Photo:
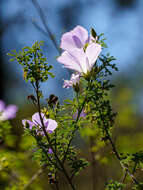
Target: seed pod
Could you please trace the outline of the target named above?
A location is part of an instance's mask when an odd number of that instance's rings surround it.
[[[58,101],[58,97],[53,94],[51,94],[48,99],[48,105],[51,106],[56,105]]]
[[[27,98],[28,100],[32,100],[34,103],[38,101],[37,100],[34,95],[30,94],[32,95],[28,95]]]

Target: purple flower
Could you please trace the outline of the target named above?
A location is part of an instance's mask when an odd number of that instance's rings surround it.
[[[53,154],[53,150],[50,148],[49,147],[48,154]]]
[[[57,58],[57,61],[63,64],[65,68],[71,69],[80,73],[85,73],[85,74],[89,71],[90,71],[98,57],[101,51],[101,45],[97,43],[96,44],[97,39],[95,39],[92,35],[88,36],[88,33],[86,29],[81,26],[77,26],[72,30],[64,34],[63,35],[61,39],[61,43],[60,47],[64,50],[65,50],[60,57]],[[68,81],[66,81],[66,86],[68,86]]]
[[[51,119],[47,119],[47,120],[46,124],[45,122],[46,130],[48,133],[52,133],[57,127],[57,122],[56,121]]]
[[[60,44],[61,49],[68,51],[72,50],[70,49],[79,48],[84,48],[85,44],[89,42],[88,31],[84,28],[83,27],[78,25],[79,26],[77,26],[72,30],[71,31],[66,33],[62,35],[61,42],[61,46]]]
[[[33,122],[29,120],[24,119],[23,118],[22,123],[25,129],[28,124],[29,129],[32,130],[32,128],[34,125],[34,123]]]
[[[68,51],[64,51],[61,56],[57,58],[57,61],[63,64],[65,68],[71,69],[76,71],[80,73],[85,73],[85,74],[89,71],[90,71],[98,57],[101,51],[101,45],[96,43],[91,43],[93,44],[89,44],[85,50],[81,49],[75,49],[77,48]]]
[[[36,126],[37,127],[36,131],[38,131],[36,132],[42,135],[44,135],[44,133],[42,129],[42,125],[38,111],[37,113],[33,114],[32,119],[32,121],[24,119],[23,121],[22,119],[22,123],[26,129],[26,123],[29,124],[29,129],[31,130],[33,126]],[[51,119],[47,119],[43,113],[41,113],[41,115],[43,122],[45,128],[48,133],[52,133],[57,127],[57,123],[56,121]]]
[[[78,82],[79,84],[80,76],[79,74],[73,74],[72,73],[71,78],[70,80],[64,80],[64,83],[63,88],[69,88],[74,86],[72,85],[76,85]]]
[[[7,106],[8,107],[6,107],[4,102],[1,100],[0,101],[0,121],[3,121],[15,118],[16,117],[16,113],[18,109],[18,107],[17,106],[12,104]]]
[[[87,114],[83,111],[85,110],[82,110],[79,117],[80,119],[81,117],[85,118]],[[78,115],[78,111],[76,111],[73,116],[73,119],[76,120]]]

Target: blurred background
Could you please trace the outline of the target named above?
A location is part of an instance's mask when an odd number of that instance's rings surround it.
[[[49,1],[45,0],[38,0],[45,16],[46,23],[54,36],[59,46],[62,33],[70,30],[77,25],[83,25],[89,32],[91,27],[95,29],[97,34],[104,33],[108,47],[107,51],[117,59],[116,62],[119,71],[113,73],[112,81],[116,85],[111,94],[111,99],[113,104],[113,108],[118,112],[115,128],[116,143],[119,149],[123,152],[132,152],[143,149],[143,128],[142,124],[143,114],[143,92],[142,88],[143,84],[143,11],[143,0],[137,0],[73,0],[69,1],[65,0],[60,0],[60,2],[56,0]],[[1,0],[0,3],[0,99],[2,99],[7,103],[17,104],[19,107],[18,117],[12,121],[13,127],[14,142],[8,144],[13,151],[17,151],[21,154],[21,150],[26,151],[21,146],[22,142],[25,142],[22,135],[23,131],[20,119],[28,117],[33,113],[33,108],[31,103],[27,100],[27,96],[33,93],[32,88],[29,84],[24,82],[22,68],[16,63],[10,63],[7,54],[10,50],[14,49],[19,50],[25,46],[30,46],[36,41],[45,41],[43,49],[48,60],[49,64],[53,65],[53,73],[57,75],[54,80],[50,79],[42,87],[46,99],[51,93],[55,94],[62,100],[67,97],[72,97],[72,90],[62,89],[63,79],[70,79],[69,72],[56,62],[56,58],[59,54],[57,50],[51,41],[48,35],[38,29],[37,25],[45,31],[45,28],[35,7],[31,0]],[[97,186],[97,190],[103,190],[104,182],[109,179],[120,179],[120,170],[118,174],[116,169],[120,169],[119,164],[115,161],[111,160],[107,166],[105,162],[96,164]],[[32,176],[36,170],[37,164],[31,161],[31,156],[28,152],[25,157],[21,155],[23,160],[28,160],[22,162],[20,166],[20,170],[28,179]],[[77,183],[82,190],[90,189],[90,174],[86,175],[91,172],[89,167],[83,174],[82,178],[77,178]],[[48,183],[45,176],[41,175],[42,183],[38,180],[33,183],[29,188],[39,190],[46,189]],[[5,189],[7,182],[0,175],[0,189]],[[86,146],[83,141],[82,145],[83,151]]]

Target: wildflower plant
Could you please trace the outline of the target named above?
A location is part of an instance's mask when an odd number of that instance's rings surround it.
[[[136,178],[132,170],[132,166],[128,166],[130,161],[134,162],[138,167],[140,162],[142,162],[142,156],[140,153],[131,155],[126,164],[125,160],[128,156],[124,156],[120,153],[118,151],[112,139],[112,135],[116,114],[112,109],[110,101],[108,97],[110,91],[113,87],[108,76],[112,75],[113,70],[117,71],[118,70],[114,62],[115,58],[109,54],[103,55],[103,49],[107,47],[104,41],[103,35],[97,35],[94,29],[91,29],[90,35],[88,35],[88,31],[81,26],[77,26],[71,31],[62,35],[60,48],[64,51],[57,59],[60,64],[64,65],[65,68],[70,69],[74,72],[71,76],[70,80],[66,79],[63,85],[64,88],[73,88],[75,96],[72,100],[66,100],[61,103],[56,95],[52,94],[46,99],[48,104],[43,107],[41,106],[41,102],[43,95],[40,85],[47,80],[51,77],[55,78],[52,72],[52,66],[47,63],[47,60],[44,56],[41,48],[42,42],[37,42],[31,47],[25,47],[19,52],[13,51],[8,54],[12,57],[12,61],[16,61],[23,67],[24,77],[25,81],[30,81],[36,93],[27,97],[32,100],[37,112],[33,115],[31,120],[25,119],[21,120],[24,128],[25,135],[29,135],[35,140],[34,155],[34,159],[38,160],[43,170],[49,171],[48,172],[49,183],[58,190],[61,189],[60,175],[63,175],[67,181],[70,189],[75,190],[79,188],[74,182],[75,177],[91,163],[84,158],[80,158],[79,154],[80,150],[72,143],[77,133],[86,138],[86,142],[90,144],[90,148],[92,160],[93,190],[96,188],[94,181],[94,169],[95,152],[104,146],[110,144],[114,156],[119,162],[125,174],[125,179],[127,175],[133,183],[132,187],[137,188],[141,186],[141,185]],[[112,189],[116,190],[125,188],[126,179],[122,182],[111,181],[107,183],[105,189]]]

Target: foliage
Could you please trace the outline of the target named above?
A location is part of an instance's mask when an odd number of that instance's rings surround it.
[[[40,46],[44,45],[43,44],[42,40],[40,43],[36,42],[34,43],[32,47],[24,47],[18,54],[15,49],[10,53],[8,53],[8,55],[14,57],[9,61],[14,61],[16,60],[19,64],[23,66],[24,75],[24,79],[27,81],[33,82],[32,83],[36,81],[36,79],[40,80],[42,82],[46,82],[44,81],[48,80],[48,75],[54,77],[54,75],[48,71],[53,68],[52,67],[50,64],[48,67],[47,59],[44,57]]]
[[[122,190],[125,186],[125,185],[116,181],[114,181],[110,180],[110,182],[106,184],[106,186],[105,190]]]

